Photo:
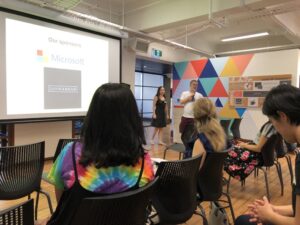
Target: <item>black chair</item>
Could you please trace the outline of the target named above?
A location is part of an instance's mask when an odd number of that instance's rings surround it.
[[[222,126],[227,137],[228,139],[230,135],[229,132],[229,128],[231,121],[230,119],[226,120],[220,120],[220,125]]]
[[[182,157],[182,156],[185,152],[185,148],[184,144],[179,143],[176,143],[172,144],[168,146],[165,147],[164,152],[163,159],[167,158],[166,157],[166,154],[168,150],[172,150],[178,152],[179,154],[179,161]]]
[[[153,181],[144,187],[140,188],[136,190],[118,194],[113,194],[108,196],[87,198],[83,199],[77,211],[71,224],[74,225],[106,225],[110,224],[115,225],[145,225],[147,218],[147,208],[151,196],[156,187],[158,179],[158,177]]]
[[[280,142],[281,137],[278,133],[274,134],[269,138],[268,139],[262,148],[261,151],[263,162],[255,167],[254,175],[258,177],[258,172],[259,170],[263,171],[265,180],[267,195],[268,199],[270,200],[269,186],[268,181],[267,173],[267,169],[275,165],[277,170],[278,175],[281,187],[281,195],[283,195],[284,190],[282,174],[281,170],[281,166],[275,159],[275,148],[278,143],[279,140]],[[231,178],[230,175],[228,180],[227,187],[227,193],[229,193],[229,187]],[[242,185],[245,185],[245,179],[242,183]]]
[[[294,178],[292,164],[291,158],[287,151],[285,150],[284,145],[284,141],[282,137],[280,137],[282,136],[278,137],[278,140],[275,147],[275,152],[276,154],[275,156],[276,164],[277,162],[280,166],[281,169],[281,165],[278,159],[283,158],[285,158],[287,162],[288,167],[290,175],[291,185],[293,184],[293,176]],[[282,173],[281,176],[282,178]]]
[[[2,211],[0,211],[0,224],[3,225],[34,225],[34,218],[33,203],[33,199],[30,199],[25,202],[9,208]]]
[[[20,198],[26,196],[30,198],[30,194],[35,191],[37,192],[35,211],[35,218],[37,218],[37,213],[39,198],[40,193],[44,194],[47,198],[50,211],[51,215],[53,212],[53,210],[50,197],[48,193],[42,191],[41,186],[41,179],[44,165],[45,141],[37,143],[20,146],[0,147],[0,200],[11,200]]]
[[[76,141],[78,141],[81,139],[73,138],[70,138],[66,139],[59,139],[55,152],[53,159],[53,163],[54,162],[62,150],[68,143]]]
[[[198,205],[200,209],[203,216],[205,217],[205,212],[201,205],[201,203],[205,201],[216,202],[220,203],[221,202],[226,203],[226,206],[222,206],[222,208],[229,208],[232,216],[232,220],[235,221],[235,217],[230,196],[228,193],[223,192],[222,188],[223,186],[223,168],[224,160],[228,154],[227,151],[222,152],[218,152],[208,153],[207,152],[205,160],[198,174],[197,182],[198,196]],[[223,194],[227,199],[227,201],[220,199]]]
[[[201,155],[196,157],[182,160],[174,161],[169,161],[161,162],[158,166],[156,174],[159,178],[158,184],[155,193],[151,199],[152,205],[157,212],[150,216],[151,222],[153,218],[158,215],[160,224],[176,224],[183,223],[193,216],[197,206],[196,196],[197,192],[196,184],[197,180],[197,176],[199,169],[201,159]]]

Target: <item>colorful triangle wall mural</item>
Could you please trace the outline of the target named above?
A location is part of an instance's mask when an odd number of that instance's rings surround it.
[[[207,63],[206,63],[205,67],[200,75],[200,78],[205,78],[218,77],[218,75],[215,70],[211,62],[210,61],[209,59]]]
[[[217,77],[212,77],[214,78],[200,78],[199,80],[207,95],[208,96],[210,96],[210,94],[216,83],[218,79]],[[214,96],[217,97],[219,96]]]
[[[225,76],[229,77],[236,76],[240,76],[241,74],[233,59],[230,57],[225,66],[221,74],[219,75],[221,76]]]
[[[199,77],[203,70],[208,60],[209,59],[204,59],[200,60],[197,60],[191,61],[191,63],[197,75],[197,77]]]
[[[208,97],[216,106],[220,117],[225,118],[242,118],[247,109],[245,108],[234,108],[229,106],[228,94],[229,88],[229,77],[236,76],[242,76],[247,67],[250,63],[254,55],[255,54],[246,54],[248,55],[243,55],[228,57],[224,57],[208,59],[192,60],[193,61],[175,63],[173,69],[173,90],[174,106],[179,106],[180,104],[178,101],[183,91],[189,91],[189,84],[190,80],[194,79],[198,80],[198,85],[197,92],[201,93],[204,97]]]
[[[182,78],[185,70],[188,63],[189,62],[178,62],[180,63],[175,63],[175,68],[179,77]]]
[[[198,77],[197,73],[195,72],[194,68],[190,62],[189,61],[188,65],[187,65],[182,77],[182,79],[197,79]]]
[[[238,69],[239,69],[241,75],[244,71],[246,67],[247,67],[251,60],[254,54],[246,54],[248,55],[243,55],[233,56],[231,57]]]

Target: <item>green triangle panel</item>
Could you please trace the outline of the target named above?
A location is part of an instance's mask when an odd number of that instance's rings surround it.
[[[208,96],[209,96],[218,79],[219,78],[202,78],[202,76],[199,80],[203,87],[207,95]]]
[[[201,93],[204,97],[207,97],[208,96],[205,91],[200,81],[198,79],[198,83],[197,92]]]
[[[218,75],[215,70],[210,60],[208,60],[208,61],[205,66],[205,67],[202,72],[200,76],[200,78],[207,78],[218,77]]]
[[[236,108],[236,110],[238,114],[240,117],[241,119],[246,110],[246,108]]]
[[[176,70],[179,77],[182,78],[183,75],[188,64],[188,62],[178,62],[180,63],[175,63],[174,66],[175,66],[175,70]]]
[[[174,65],[173,68],[173,78],[172,76],[173,80],[180,80],[181,79],[177,72],[176,68],[175,67]]]

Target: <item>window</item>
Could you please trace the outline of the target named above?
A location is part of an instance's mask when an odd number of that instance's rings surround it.
[[[152,109],[153,99],[157,92],[157,88],[161,86],[164,86],[164,76],[159,74],[152,74],[148,73],[136,72],[135,75],[135,96],[138,107],[139,112],[142,118],[146,120],[148,119],[148,120],[152,118],[152,113],[153,113]]]

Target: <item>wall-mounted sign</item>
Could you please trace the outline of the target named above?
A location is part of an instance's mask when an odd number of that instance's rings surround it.
[[[157,49],[152,48],[151,55],[153,58],[158,58],[162,57],[162,51]]]
[[[260,76],[238,77],[229,77],[229,101],[231,107],[260,107],[263,105],[264,99],[267,94],[272,88],[277,86],[281,84],[291,84],[291,80],[292,76],[289,74],[285,75],[272,75]]]

